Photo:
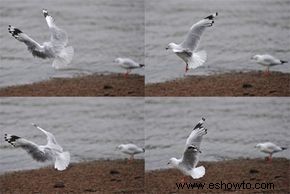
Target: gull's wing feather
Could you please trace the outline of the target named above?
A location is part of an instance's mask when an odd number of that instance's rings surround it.
[[[22,42],[27,46],[29,51],[31,52],[33,56],[36,56],[42,58],[47,58],[46,54],[45,54],[42,46],[41,45],[26,34],[21,31],[20,29],[16,28],[13,26],[9,25],[8,30],[11,35],[16,39],[21,42]]]
[[[197,47],[203,33],[206,28],[212,26],[214,22],[213,19],[219,14],[215,13],[199,21],[192,26],[186,36],[185,40],[181,43],[181,47],[192,51],[196,50]]]
[[[32,123],[32,125],[44,133],[45,133],[45,134],[47,137],[47,145],[49,146],[53,146],[55,148],[59,149],[59,151],[63,151],[62,147],[58,144],[53,134],[47,131],[40,127],[36,124]]]
[[[200,148],[201,140],[202,142],[202,138],[206,133],[207,135],[207,130],[203,125],[205,121],[205,118],[202,118],[194,127],[186,141],[186,148],[191,145],[194,145],[198,147],[199,148]]]
[[[197,165],[198,159],[198,153],[195,151],[194,150],[195,147],[191,145],[189,146],[188,146],[184,152],[181,163],[183,163],[183,165],[187,170],[191,170],[196,162]]]
[[[36,160],[42,162],[46,161],[47,160],[51,158],[44,152],[40,150],[38,145],[30,141],[20,137],[13,135],[9,134],[5,134],[5,141],[6,141],[15,147],[19,147],[23,149],[29,154]]]
[[[55,23],[53,17],[48,14],[47,10],[44,9],[43,12],[45,18],[51,34],[51,42],[54,48],[55,47],[57,50],[58,46],[60,50],[67,45],[68,41],[68,37],[66,32],[58,27]]]
[[[203,125],[205,121],[205,118],[203,118],[194,126],[193,130],[203,128]]]
[[[54,165],[56,169],[60,171],[64,170],[68,167],[70,160],[70,153],[68,152],[65,152],[61,153],[57,153],[56,156],[55,165]]]

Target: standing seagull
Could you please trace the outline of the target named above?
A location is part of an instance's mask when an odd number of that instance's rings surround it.
[[[9,134],[5,134],[5,135],[4,139],[13,146],[16,147],[20,147],[26,151],[27,151],[27,153],[31,155],[34,160],[41,162],[50,161],[54,161],[54,168],[60,171],[64,170],[68,167],[70,160],[70,156],[69,152],[63,152],[63,148],[57,143],[55,137],[50,133],[41,128],[37,125],[35,124],[31,124],[34,126],[38,129],[42,131],[47,137],[47,144],[43,146],[44,145],[38,145],[33,142],[17,136]]]
[[[44,8],[43,13],[49,28],[51,34],[51,38],[49,42],[44,42],[42,45],[37,42],[24,33],[19,29],[9,25],[8,30],[14,38],[21,42],[23,42],[28,48],[28,49],[32,54],[34,56],[44,59],[49,58],[53,58],[54,60],[52,64],[52,66],[56,69],[58,69],[67,66],[72,60],[74,54],[74,50],[72,46],[66,47],[66,46],[68,42],[68,37],[66,32],[58,27],[56,25],[53,18],[48,13]]]
[[[134,155],[137,154],[144,153],[145,151],[145,149],[143,148],[141,148],[134,144],[122,144],[118,146],[117,149],[126,154],[130,155],[130,159],[128,160],[132,160],[134,159]]]
[[[270,55],[266,54],[262,55],[255,55],[252,57],[250,58],[253,60],[257,63],[261,65],[266,67],[266,69],[264,73],[266,74],[264,75],[268,75],[270,73],[269,70],[270,67],[285,64],[283,63],[288,63],[288,61],[280,60]]]
[[[175,168],[179,169],[183,174],[187,176],[191,176],[193,179],[197,179],[203,177],[205,173],[205,168],[202,166],[196,168],[197,165],[199,160],[199,153],[201,153],[200,149],[200,145],[202,140],[202,138],[206,133],[207,135],[207,129],[205,129],[203,125],[205,121],[205,118],[202,118],[195,126],[192,130],[192,131],[186,141],[185,150],[182,158],[181,159],[171,158],[168,164],[172,164]],[[182,180],[183,183],[185,177]]]
[[[144,64],[140,64],[136,62],[129,58],[117,58],[113,61],[115,62],[123,68],[126,69],[125,77],[127,77],[130,72],[134,69],[140,68],[144,67]]]
[[[212,26],[214,22],[214,18],[219,14],[217,13],[210,15],[199,21],[192,26],[187,34],[185,39],[182,43],[178,44],[174,43],[169,43],[165,50],[170,49],[186,63],[185,73],[190,69],[194,69],[202,65],[203,65],[207,58],[207,56],[206,51],[202,50],[201,51],[197,51],[198,44],[205,29]]]
[[[280,152],[287,149],[288,148],[282,147],[280,147],[271,142],[266,142],[264,143],[260,143],[255,146],[255,148],[259,149],[262,152],[269,154],[269,155],[270,156],[265,158],[269,160],[270,163],[272,160],[272,155],[275,153]]]

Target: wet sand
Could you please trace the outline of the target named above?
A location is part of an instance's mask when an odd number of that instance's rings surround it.
[[[242,159],[214,162],[204,162],[202,161],[198,164],[206,167],[206,175],[200,179],[189,179],[184,182],[189,183],[205,183],[204,189],[198,188],[190,188],[178,189],[175,184],[180,182],[183,175],[177,170],[171,169],[149,171],[144,174],[144,160],[135,160],[131,163],[125,160],[112,160],[114,161],[105,160],[73,164],[66,170],[61,172],[54,170],[52,166],[35,170],[20,171],[7,173],[0,176],[0,193],[95,193],[272,193],[290,193],[290,188],[289,176],[290,170],[290,160],[282,158],[274,158],[271,164],[262,159]],[[224,185],[222,189],[208,189],[209,183],[221,183],[221,181],[226,184],[231,183],[251,183],[253,188],[256,183],[273,183],[275,188],[261,189],[242,189],[226,188]],[[144,183],[144,175],[145,177],[145,186]]]
[[[23,194],[30,193],[86,193],[144,193],[144,160],[134,160],[130,163],[125,160],[114,160],[112,161],[105,160],[101,161],[86,162],[77,164],[73,164],[65,171],[55,171],[52,166],[40,169],[7,173],[1,176],[0,177],[0,193],[19,193]]]
[[[72,78],[53,78],[53,79],[36,83],[30,84],[13,86],[2,88],[0,88],[0,96],[144,96],[144,76],[134,74],[130,74],[127,78],[122,74],[111,74],[107,75],[97,74],[92,74],[94,75],[83,76]]]
[[[246,73],[236,72],[234,73],[228,73],[215,75],[205,76],[186,76],[185,78],[169,81],[162,83],[145,84],[145,95],[148,96],[290,96],[290,73],[273,72],[269,75],[265,76],[263,72],[250,72]]]
[[[175,183],[181,183],[182,174],[177,170],[173,169],[150,171],[145,173],[145,183],[146,193],[272,193],[270,194],[279,193],[290,193],[290,167],[290,160],[282,158],[274,158],[272,164],[269,163],[262,159],[253,159],[249,160],[245,159],[241,159],[217,162],[200,162],[199,165],[203,165],[206,169],[206,175],[200,179],[188,179],[185,183],[205,183],[204,189],[198,188],[197,187],[191,188],[184,187],[184,189],[178,189]],[[261,183],[274,183],[274,189],[266,189],[247,189],[245,185],[243,190],[242,188],[238,189],[230,189],[230,185],[226,189],[224,185],[222,189],[208,189],[210,183],[221,183],[221,181],[224,183],[243,183],[251,183],[253,188],[254,188],[256,183],[259,183],[261,188],[261,186],[266,188],[267,186],[261,185]]]

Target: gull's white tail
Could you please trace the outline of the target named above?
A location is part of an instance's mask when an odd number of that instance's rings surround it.
[[[64,170],[68,167],[70,160],[70,153],[68,152],[64,152],[62,153],[58,153],[56,157],[55,164],[55,168],[60,171]]]
[[[196,52],[192,53],[192,55],[189,59],[188,64],[188,68],[190,69],[194,69],[198,67],[203,65],[205,62],[207,58],[207,54],[205,50],[203,50]]]
[[[60,69],[65,67],[71,62],[74,55],[74,50],[72,46],[70,46],[65,48],[58,54],[60,55],[56,56],[53,62],[52,66],[56,69]]]
[[[198,167],[193,169],[191,173],[191,177],[194,179],[198,179],[204,176],[205,172],[205,170],[204,166],[200,166]]]

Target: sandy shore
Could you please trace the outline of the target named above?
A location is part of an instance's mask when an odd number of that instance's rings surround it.
[[[235,73],[230,73],[207,76],[186,76],[185,78],[161,83],[146,84],[145,89],[145,95],[148,96],[290,96],[290,73],[271,72],[270,76],[266,76],[261,72],[254,72],[242,73],[239,72]]]
[[[269,163],[261,159],[240,159],[227,161],[213,162],[203,162],[201,161],[199,165],[205,166],[206,170],[205,176],[198,180],[188,179],[185,183],[205,183],[204,189],[198,188],[190,188],[178,189],[175,183],[181,183],[182,174],[177,170],[173,169],[157,170],[144,173],[144,160],[134,160],[131,164],[124,160],[105,160],[73,164],[66,170],[62,172],[54,170],[52,166],[40,169],[7,173],[0,176],[0,193],[60,193],[136,193],[215,193],[290,193],[290,187],[289,175],[290,171],[290,160],[282,158],[274,158],[273,162]],[[251,183],[252,187],[257,183],[261,185],[263,183],[274,183],[274,189],[245,189],[224,188],[220,189],[207,189],[210,183],[221,183],[226,183]]]
[[[189,183],[205,183],[204,189],[198,188],[197,187],[191,188],[184,187],[184,189],[178,189],[175,183],[181,183],[182,174],[178,170],[173,169],[150,171],[145,174],[145,185],[146,193],[272,193],[270,194],[279,193],[290,193],[290,182],[289,178],[290,170],[290,160],[279,158],[274,158],[272,164],[266,162],[262,159],[253,159],[249,160],[245,159],[234,160],[218,162],[201,162],[198,164],[206,167],[206,175],[200,179],[195,180],[191,179],[184,182]],[[274,189],[270,189],[268,185],[269,189],[248,189],[245,185],[243,190],[242,188],[238,189],[229,189],[230,185],[226,188],[224,185],[222,189],[209,189],[209,184],[221,183],[221,181],[224,183],[245,183],[251,183],[252,188],[254,188],[256,183],[259,183],[258,187],[267,187],[266,185],[261,185],[261,183],[274,183]],[[251,185],[247,184],[248,188]]]
[[[126,79],[123,74],[111,74],[107,75],[97,74],[92,74],[94,75],[83,76],[72,78],[56,78],[49,80],[31,84],[15,86],[0,88],[0,96],[144,96],[144,76],[134,74],[130,74]]]
[[[55,171],[52,166],[50,167],[34,170],[22,171],[3,174],[5,175],[0,176],[0,193],[6,194],[11,193],[22,193],[20,194],[33,193],[49,194],[56,193],[60,194],[67,193],[79,193],[77,194],[86,193],[144,193],[144,160],[135,160],[129,163],[125,160],[115,160],[111,161],[105,160],[104,161],[84,162],[86,163],[72,164],[66,171]]]

